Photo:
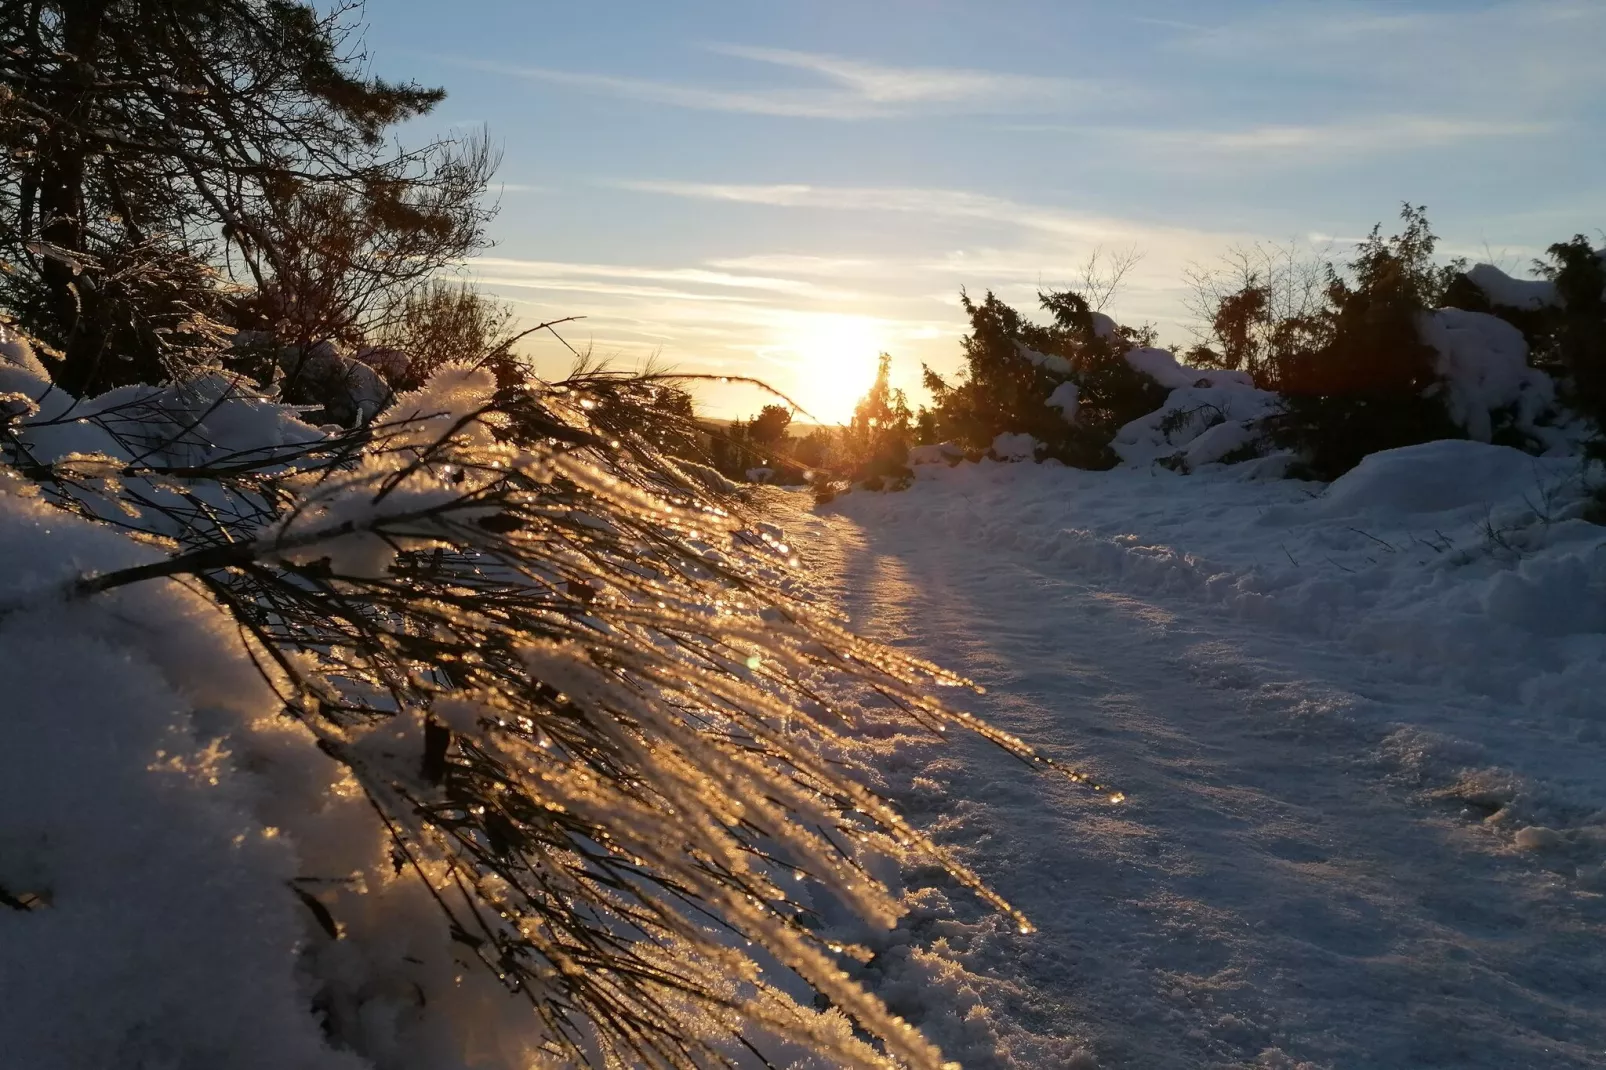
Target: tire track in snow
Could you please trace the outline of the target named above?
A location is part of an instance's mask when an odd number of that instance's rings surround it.
[[[1402,791],[1382,757],[1414,707],[1451,720],[1460,695],[1399,684],[1344,649],[1211,616],[1207,608],[1104,588],[1061,563],[894,520],[861,525],[842,515],[797,515],[792,533],[863,632],[911,647],[989,687],[970,707],[1052,755],[1115,783],[1131,800],[1116,808],[1077,785],[1029,775],[1019,764],[974,739],[923,747],[886,763],[887,791],[1033,919],[1040,931],[1023,937],[990,920],[961,893],[943,886],[916,891],[911,930],[948,948],[999,1010],[997,1058],[967,1054],[966,1065],[1043,1066],[1044,1037],[1088,1038],[1098,1067],[1578,1067],[1606,1065],[1606,948],[1602,900],[1525,857],[1492,848],[1490,836],[1450,808],[1425,807]],[[941,1036],[946,993],[934,990],[921,1011]]]

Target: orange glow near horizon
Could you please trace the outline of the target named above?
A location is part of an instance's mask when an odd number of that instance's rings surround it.
[[[879,353],[888,347],[884,324],[875,318],[835,313],[815,313],[801,316],[770,351],[792,366],[789,394],[808,411],[799,418],[824,423],[847,423],[857,402],[867,393],[875,379]]]

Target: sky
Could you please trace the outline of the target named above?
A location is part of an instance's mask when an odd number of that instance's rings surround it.
[[[843,420],[873,378],[878,351],[891,353],[894,381],[918,400],[921,364],[947,375],[959,367],[966,322],[958,297],[990,290],[1025,310],[1041,289],[1079,286],[1089,259],[1138,258],[1106,309],[1126,324],[1153,324],[1167,344],[1193,342],[1187,271],[1212,266],[1233,246],[1290,241],[1339,259],[1376,223],[1392,224],[1403,201],[1426,205],[1445,252],[1521,270],[1551,242],[1606,227],[1606,0],[1248,2],[1244,0],[844,0],[540,3],[529,0],[368,0],[366,44],[374,73],[446,87],[446,102],[402,133],[412,139],[485,129],[502,154],[491,248],[464,270],[530,325],[580,315],[528,349],[545,375],[561,374],[572,346],[630,368],[647,361],[681,372],[761,377],[822,421]],[[767,400],[752,388],[700,387],[705,407],[722,417],[752,413]]]

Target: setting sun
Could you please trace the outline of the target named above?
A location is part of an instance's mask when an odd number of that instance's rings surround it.
[[[824,423],[846,423],[852,416],[854,406],[875,381],[878,354],[888,347],[884,323],[871,317],[831,313],[801,314],[771,351],[792,368],[790,395],[807,410],[806,417]]]

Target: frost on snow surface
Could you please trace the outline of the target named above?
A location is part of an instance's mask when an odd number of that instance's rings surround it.
[[[1581,519],[1591,503],[1578,459],[1542,458],[1469,440],[1378,453],[1335,484],[1245,481],[1241,465],[1182,476],[1157,468],[1098,471],[989,462],[923,468],[906,494],[847,494],[791,532],[861,628],[968,673],[988,690],[970,706],[1106,786],[1039,789],[980,747],[932,744],[884,758],[885,790],[967,855],[1039,928],[1027,937],[1008,932],[915,873],[905,877],[915,931],[936,926],[955,955],[958,986],[996,1011],[972,1016],[949,988],[927,985],[922,1023],[964,1036],[946,1044],[966,1065],[1197,1068],[1588,1068],[1606,1061],[1606,914],[1606,705],[1606,530]],[[887,954],[881,984],[901,993],[913,982]]]

